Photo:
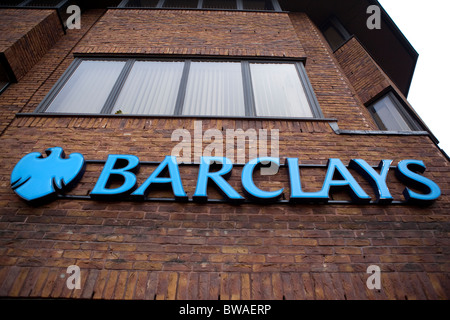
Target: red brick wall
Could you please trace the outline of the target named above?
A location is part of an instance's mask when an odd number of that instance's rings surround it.
[[[358,98],[354,93],[354,89],[344,73],[335,59],[326,41],[319,30],[304,13],[291,13],[290,17],[299,39],[302,43],[307,56],[306,70],[311,83],[325,117],[338,118],[340,129],[357,130],[369,130],[377,128],[371,116]]]
[[[0,9],[0,52],[4,54],[11,69],[19,81],[47,51],[54,45],[63,34],[63,30],[57,14],[55,10]]]
[[[337,135],[326,122],[289,120],[203,120],[203,129],[278,129],[280,134],[280,157],[298,157],[302,163],[326,163],[327,158],[338,157],[345,163],[356,156],[376,165],[381,159],[393,159],[395,165],[402,159],[418,158],[427,164],[426,176],[440,185],[443,194],[432,206],[423,208],[403,205],[245,205],[150,202],[115,202],[60,200],[38,207],[32,207],[20,200],[9,187],[10,172],[22,156],[33,151],[42,152],[50,146],[62,146],[66,153],[81,152],[88,159],[105,160],[108,154],[134,154],[144,161],[161,161],[177,143],[169,140],[174,129],[187,128],[193,135],[194,119],[105,117],[94,118],[69,116],[57,117],[18,116],[7,123],[0,138],[4,151],[0,153],[0,273],[0,296],[162,299],[228,299],[232,298],[251,299],[334,299],[449,299],[448,259],[449,163],[427,136]],[[126,42],[145,49],[150,47],[148,38],[128,40],[106,22],[121,15],[116,9],[103,17],[101,23],[90,29],[102,15],[102,11],[88,11],[82,18],[83,29],[63,37],[23,79],[0,96],[0,106],[10,108],[8,115],[12,118],[15,111],[32,111],[73,60],[72,49],[79,43],[76,52],[97,44],[99,52],[108,47],[106,42],[113,37],[115,43]],[[300,48],[307,59],[307,71],[325,116],[337,118],[341,128],[352,129],[373,128],[373,124],[364,112],[365,108],[354,95],[355,90],[328,49],[317,29],[304,14],[290,14],[291,26],[286,27],[290,35],[294,30],[296,35],[289,46]],[[91,164],[73,194],[86,195],[98,177],[102,166]],[[82,289],[71,291],[65,285],[67,267],[73,263],[81,267]],[[366,289],[367,267],[373,264],[381,267],[382,288],[379,292]],[[289,189],[286,173],[283,168],[277,176],[256,179],[258,184],[268,187]],[[320,189],[324,174],[323,170],[311,169],[301,175],[309,189]],[[183,180],[190,197],[195,187],[196,168],[181,167]],[[401,200],[402,185],[391,174],[387,180],[396,200]],[[239,168],[235,168],[230,182],[240,193]],[[287,18],[285,14],[265,14],[268,21]],[[139,180],[145,179],[153,168],[142,166]],[[371,196],[371,188],[361,178],[356,178]],[[219,15],[235,17],[236,13],[210,13],[215,18]],[[144,11],[148,14],[168,15],[167,11]],[[160,34],[155,36],[155,43],[164,41]],[[235,46],[223,44],[222,49],[232,50]],[[219,43],[214,37],[207,49]],[[179,21],[188,13],[179,11]],[[339,193],[335,197],[344,199],[348,195]],[[143,24],[139,19],[135,28],[142,28]],[[172,40],[175,30],[166,35]],[[207,19],[208,13],[196,13]],[[21,98],[15,90],[23,90]],[[128,20],[126,29],[133,28]],[[104,29],[102,36],[94,34]],[[268,44],[276,40],[269,37]]]
[[[17,112],[25,111],[32,112],[49,91],[73,60],[72,50],[78,42],[104,12],[104,10],[92,10],[83,14],[83,22],[80,30],[67,30],[67,34],[61,37],[59,41],[42,57],[18,83],[14,83],[4,92],[0,96],[0,132],[4,131],[11,122]],[[43,10],[30,10],[18,10],[21,12],[30,13],[39,12]],[[62,31],[59,21],[56,29]],[[0,37],[2,39],[8,39],[8,37]],[[48,13],[48,9],[43,11]],[[2,35],[7,35],[7,32]]]
[[[284,13],[264,13],[221,11],[136,10],[109,10],[88,36],[79,45],[75,51],[81,53],[148,54],[174,54],[240,56],[297,57],[304,57],[304,52],[289,21],[288,15]],[[109,33],[109,37],[103,36]]]
[[[371,102],[381,94],[386,92],[388,90],[394,90],[403,101],[420,120],[420,117],[411,106],[404,95],[373,59],[361,44],[357,38],[354,37],[333,53],[344,73],[355,90],[357,95],[361,101],[366,105]]]
[[[348,77],[363,103],[367,103],[381,92],[392,85],[386,75],[370,56],[362,46],[357,39],[353,37],[345,44],[335,52],[335,56],[346,75]]]

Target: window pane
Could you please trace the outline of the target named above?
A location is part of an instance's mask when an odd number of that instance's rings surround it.
[[[154,62],[136,61],[124,85],[113,110],[113,114],[120,110],[126,114],[161,114],[172,115],[174,111],[183,70],[184,62]]]
[[[301,117],[312,117],[313,115],[297,71],[295,64],[258,64],[254,63],[250,65],[253,90],[256,108],[256,115],[261,116]]]
[[[23,2],[23,0],[0,0],[0,5],[3,6],[16,6]]]
[[[4,87],[9,84],[9,78],[2,64],[0,62],[0,93]]]
[[[0,92],[5,88],[8,83],[9,82],[3,81],[0,80]]]
[[[410,131],[411,129],[389,96],[385,96],[373,105],[369,109],[372,113],[374,117],[379,123],[382,130],[395,131]]]
[[[236,0],[204,0],[203,3],[203,8],[222,9],[237,9],[237,7]]]
[[[166,0],[163,5],[164,8],[197,8],[198,4],[198,0]]]
[[[61,1],[62,0],[34,0],[29,3],[26,4],[26,6],[33,6],[40,7],[38,6],[47,7],[54,7],[58,5]]]
[[[183,115],[202,115],[245,116],[245,111],[241,64],[233,62],[192,62],[189,74],[183,111]]]
[[[341,46],[345,41],[345,40],[342,35],[338,32],[336,28],[332,26],[328,26],[323,32],[324,35],[329,44],[333,51],[334,50],[335,50]]]
[[[271,0],[244,0],[243,3],[243,5],[244,9],[251,10],[274,10]]]
[[[104,105],[111,91],[126,62],[118,61],[83,61],[78,67],[59,93],[47,109],[46,112],[81,113],[99,113]]]
[[[156,7],[157,3],[158,5],[159,0],[129,0],[125,6],[126,7]]]

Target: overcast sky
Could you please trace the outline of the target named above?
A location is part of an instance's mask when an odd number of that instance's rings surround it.
[[[379,0],[380,3],[419,54],[418,61],[408,97],[409,102],[440,142],[439,146],[450,156],[450,82],[449,78],[450,72],[450,63],[449,59],[450,45],[449,33],[450,29],[450,0]]]

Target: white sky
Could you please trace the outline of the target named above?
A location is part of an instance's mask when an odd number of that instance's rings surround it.
[[[450,156],[450,101],[449,97],[450,91],[450,63],[449,59],[450,49],[450,0],[379,0],[379,2],[419,54],[418,61],[408,97],[409,102],[440,142],[439,146]]]

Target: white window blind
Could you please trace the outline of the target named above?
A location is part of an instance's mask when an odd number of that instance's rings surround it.
[[[251,63],[250,66],[252,83],[255,102],[256,114],[258,116],[302,117],[312,117],[313,115],[297,71],[294,64],[273,64]]]
[[[382,130],[395,131],[410,131],[411,129],[410,125],[406,121],[395,105],[390,95],[387,95],[372,105],[369,109],[379,125]]]
[[[89,58],[83,59],[77,58],[47,96],[43,100],[36,110],[38,112],[105,114],[197,116],[310,118],[323,116],[303,66],[301,62],[225,61],[174,60],[168,61],[133,59],[108,60]]]
[[[190,68],[183,111],[183,115],[207,115],[230,116],[245,116],[244,94],[243,88],[241,64],[237,62],[192,62]]]
[[[96,61],[84,60],[81,63],[61,90],[47,108],[46,112],[77,113],[100,113],[111,91],[125,64],[124,61]]]
[[[157,115],[168,114],[173,114],[174,110],[183,70],[184,62],[137,61],[136,60],[124,85],[112,111],[113,114],[120,110],[125,114],[153,114]]]

